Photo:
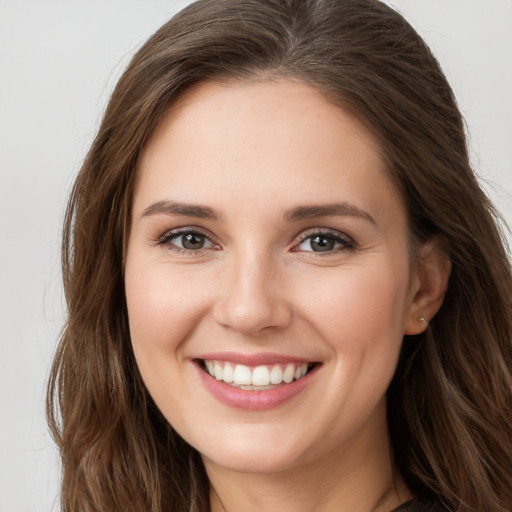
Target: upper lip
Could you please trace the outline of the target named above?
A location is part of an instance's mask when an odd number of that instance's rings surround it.
[[[315,360],[300,357],[268,352],[260,353],[252,353],[254,354],[224,351],[222,352],[211,352],[197,355],[194,359],[198,359],[212,361],[223,361],[252,367],[253,366],[276,364],[299,363],[299,364],[315,362]]]

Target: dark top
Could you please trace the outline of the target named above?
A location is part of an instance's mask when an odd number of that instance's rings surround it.
[[[412,500],[403,504],[391,512],[450,512],[444,506],[438,503],[429,503],[421,502],[417,500]]]

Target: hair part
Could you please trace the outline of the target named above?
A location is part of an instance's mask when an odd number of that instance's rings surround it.
[[[453,267],[445,303],[424,334],[405,338],[397,370],[388,392],[388,421],[396,465],[411,490],[418,496],[440,498],[452,512],[506,512],[512,502],[512,437],[509,432],[512,424],[512,282],[510,264],[497,223],[497,214],[479,186],[470,167],[463,122],[451,90],[435,58],[413,28],[398,13],[376,0],[201,0],[187,7],[162,27],[137,52],[115,88],[96,137],[75,182],[66,213],[62,250],[63,274],[68,316],[51,372],[47,404],[50,428],[61,451],[63,468],[62,509],[68,511],[204,511],[209,509],[208,482],[199,454],[179,437],[155,406],[139,374],[131,346],[123,282],[124,252],[138,158],[156,127],[184,91],[203,80],[290,79],[304,81],[365,124],[378,141],[389,175],[405,202],[413,247],[438,236]]]

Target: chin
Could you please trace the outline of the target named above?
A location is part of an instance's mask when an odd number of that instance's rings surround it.
[[[258,450],[226,451],[222,454],[218,453],[213,453],[211,458],[206,455],[202,455],[203,460],[208,469],[208,461],[213,465],[218,466],[233,472],[255,474],[273,474],[283,472],[299,465],[298,461],[295,455],[289,454],[276,454],[260,447]]]
[[[247,430],[246,435],[234,434],[232,431],[225,436],[224,442],[218,438],[215,442],[209,442],[203,437],[202,442],[196,447],[201,453],[206,466],[219,466],[231,471],[243,473],[252,473],[265,474],[281,472],[292,468],[300,464],[304,454],[304,449],[298,448],[304,443],[291,439],[289,433],[284,430],[279,433],[274,430],[270,435],[266,429],[262,429],[261,425],[255,430],[242,425],[242,429]]]

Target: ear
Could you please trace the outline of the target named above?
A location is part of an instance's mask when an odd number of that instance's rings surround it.
[[[432,239],[421,248],[417,267],[413,281],[412,298],[407,315],[404,329],[404,333],[410,335],[418,334],[424,331],[427,327],[429,322],[435,315],[441,307],[447,289],[451,268],[451,263],[444,252],[438,239]]]

